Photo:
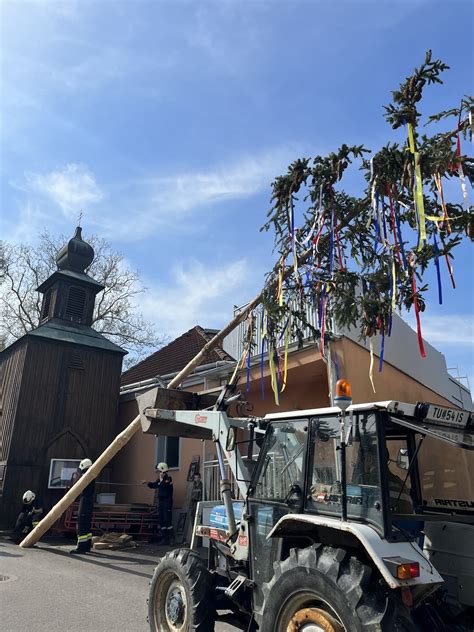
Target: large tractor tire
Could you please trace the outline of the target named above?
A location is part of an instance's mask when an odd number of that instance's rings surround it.
[[[188,549],[176,549],[165,555],[160,561],[155,569],[150,585],[148,604],[148,619],[151,632],[213,632],[215,619],[215,602],[212,578],[207,566],[196,553]]]
[[[408,611],[399,598],[388,587],[384,586],[372,568],[353,555],[342,549],[320,545],[302,549],[292,549],[288,558],[274,565],[274,577],[263,586],[264,602],[259,630],[263,632],[411,632],[416,630]]]

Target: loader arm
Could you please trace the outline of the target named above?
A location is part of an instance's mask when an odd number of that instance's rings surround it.
[[[144,433],[160,436],[168,436],[212,440],[216,445],[218,455],[225,456],[243,498],[247,496],[248,484],[245,480],[249,478],[245,464],[238,449],[227,451],[226,446],[227,439],[230,428],[246,430],[250,421],[256,425],[259,420],[246,418],[231,418],[224,411],[208,410],[166,410],[152,407],[157,400],[157,389],[152,389],[137,397],[142,429]]]

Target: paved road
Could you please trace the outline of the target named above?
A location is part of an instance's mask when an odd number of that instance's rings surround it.
[[[166,551],[165,547],[146,545],[135,550],[119,551],[98,551],[86,556],[72,556],[67,553],[72,545],[63,543],[42,542],[32,549],[21,549],[7,539],[0,538],[0,579],[6,575],[8,581],[0,581],[0,627],[3,632],[149,632],[146,620],[146,602],[149,581],[158,557]],[[238,628],[220,621],[216,626],[216,632],[236,632]]]

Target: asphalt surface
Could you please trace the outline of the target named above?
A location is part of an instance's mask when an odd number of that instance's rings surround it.
[[[146,599],[148,594],[148,585],[158,558],[170,548],[153,545],[142,545],[136,549],[120,551],[103,550],[86,555],[69,555],[68,551],[73,547],[73,543],[46,540],[29,549],[22,549],[6,538],[0,536],[0,610],[0,630],[6,632],[148,632]],[[216,632],[236,632],[241,629],[220,620],[216,625]]]

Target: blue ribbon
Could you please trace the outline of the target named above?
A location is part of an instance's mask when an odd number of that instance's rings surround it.
[[[321,331],[322,319],[322,315],[324,300],[326,292],[326,285],[324,285],[323,290],[321,294],[319,305],[318,314],[318,326]]]
[[[294,208],[293,203],[292,196],[290,197],[291,217],[291,241],[293,247],[294,245],[295,235],[294,216]]]
[[[383,362],[384,353],[385,337],[384,329],[382,327],[382,331],[381,336],[382,336],[381,347],[380,357],[379,364],[378,373],[382,372]]]
[[[383,228],[384,238],[387,242],[388,238],[386,223],[386,206],[383,195],[382,198],[382,214]],[[378,196],[378,191],[377,194]]]
[[[435,263],[437,275],[438,291],[439,303],[441,306],[443,302],[442,293],[441,276],[439,262],[439,251],[435,233],[433,236],[433,242],[435,257]]]

